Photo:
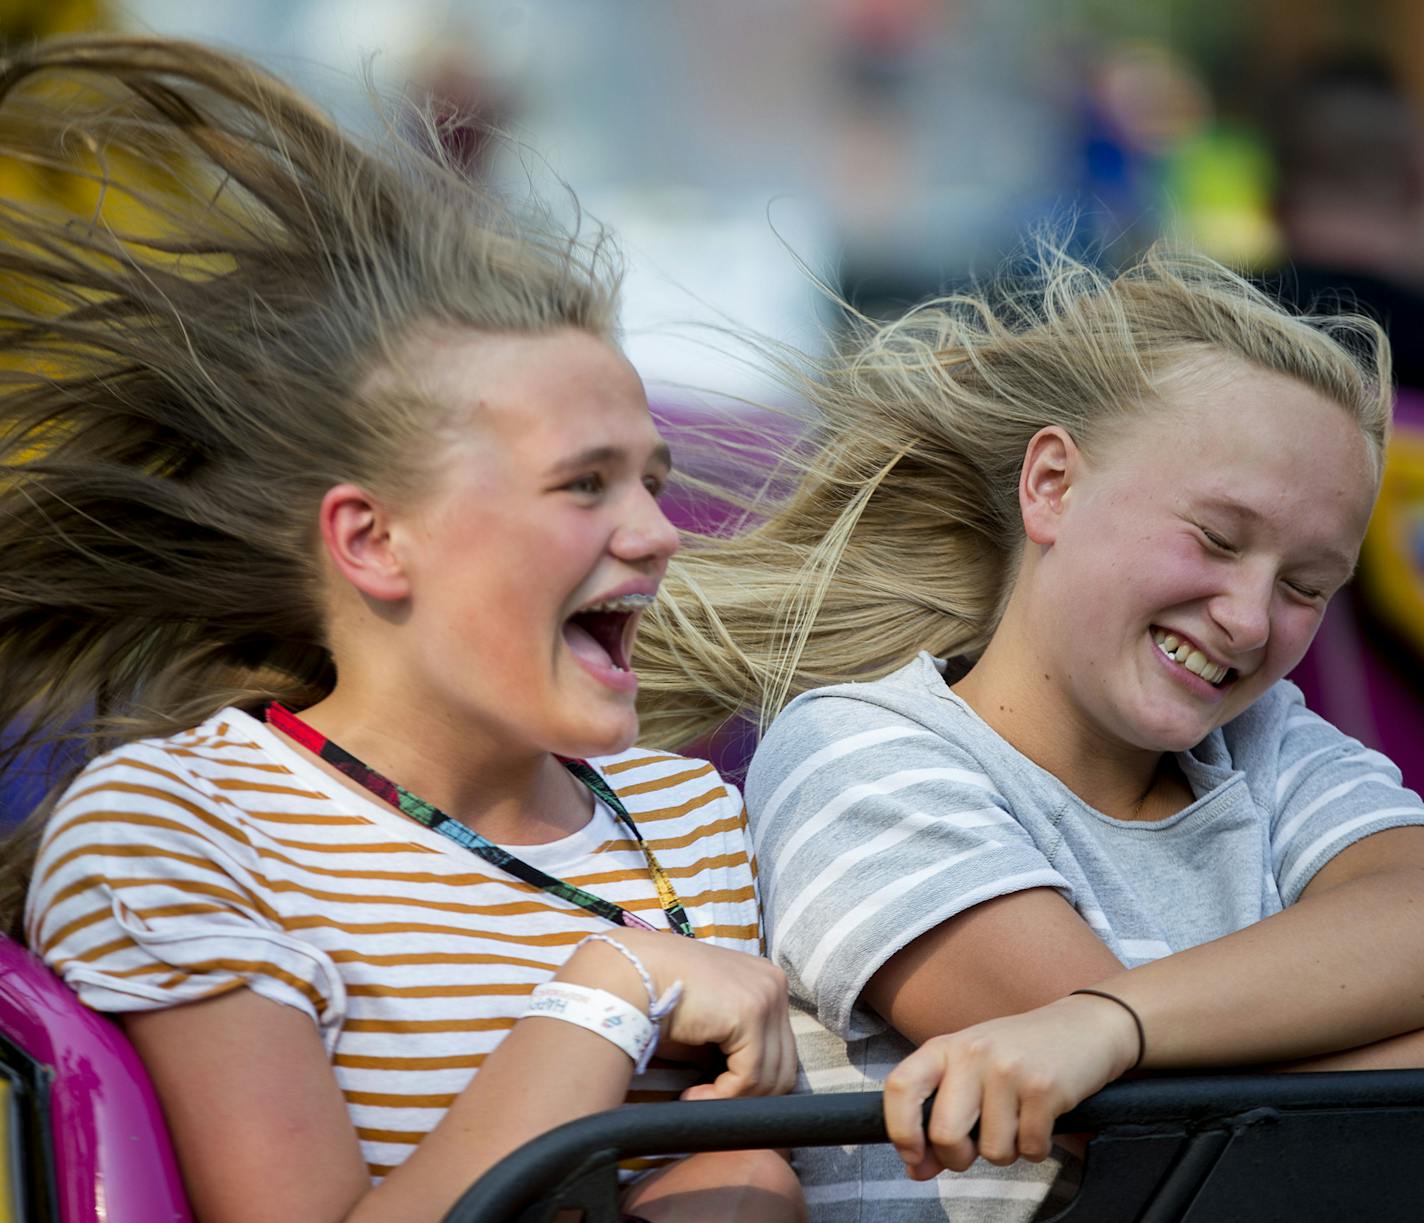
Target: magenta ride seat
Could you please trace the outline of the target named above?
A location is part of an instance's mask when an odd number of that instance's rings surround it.
[[[192,1220],[161,1111],[140,1060],[116,1024],[85,1007],[35,954],[0,936],[0,1058],[12,1079],[28,1080],[37,1090],[20,1095],[20,1158],[31,1183],[49,1158],[36,1195],[34,1183],[18,1186],[3,1183],[13,1172],[0,1162],[0,1217],[6,1213],[5,1198],[24,1203],[22,1219],[60,1223],[172,1223]],[[53,1210],[47,1213],[38,1198],[53,1195]]]

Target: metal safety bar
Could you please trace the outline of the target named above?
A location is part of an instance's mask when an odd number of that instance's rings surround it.
[[[1373,1071],[1307,1074],[1149,1078],[1112,1084],[1058,1120],[1059,1132],[1092,1132],[1081,1189],[1053,1223],[1221,1223],[1250,1216],[1254,1223],[1336,1223],[1343,1218],[1369,1219],[1373,1223],[1415,1223],[1424,1216],[1424,1071]],[[615,1223],[619,1219],[616,1164],[629,1156],[885,1142],[880,1092],[629,1105],[570,1122],[522,1146],[478,1179],[449,1212],[444,1223],[547,1223],[559,1209],[583,1209],[588,1223]]]

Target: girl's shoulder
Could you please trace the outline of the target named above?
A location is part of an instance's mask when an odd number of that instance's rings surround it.
[[[675,889],[699,935],[754,955],[763,951],[756,891],[756,869],[745,807],[737,787],[722,778],[715,765],[705,759],[636,746],[622,753],[589,760],[637,825],[648,846],[675,881]],[[621,833],[618,841],[603,844],[600,854],[614,848],[632,850],[632,843]]]
[[[93,759],[73,778],[58,799],[48,821],[40,853],[42,860],[61,851],[72,852],[81,845],[91,852],[102,852],[110,843],[143,843],[155,848],[169,840],[210,843],[224,853],[249,851],[243,794],[280,787],[289,779],[286,766],[272,755],[271,733],[251,716],[235,708],[225,708],[196,726],[168,735],[134,740],[114,747]]]
[[[271,733],[256,719],[239,709],[230,707],[218,711],[198,725],[167,735],[137,739],[117,746],[92,759],[76,776],[66,793],[127,778],[135,772],[190,782],[240,769],[272,770],[276,764],[270,759]]]
[[[872,747],[908,738],[931,738],[941,752],[962,744],[969,755],[980,730],[978,720],[954,694],[945,678],[946,662],[923,652],[895,671],[871,680],[835,684],[807,691],[790,702],[773,720],[758,747],[748,779],[778,763],[794,765],[838,744]]]
[[[251,733],[257,722],[237,709],[224,709],[198,725],[170,735],[139,739],[115,747],[92,760],[67,786],[47,820],[27,900],[27,922],[33,934],[39,922],[71,896],[87,898],[95,914],[103,908],[103,898],[95,899],[95,881],[121,877],[133,886],[131,900],[149,886],[211,890],[213,876],[252,869],[256,857],[242,805],[233,798],[268,776],[262,746]]]
[[[740,796],[736,787],[722,777],[714,764],[706,759],[665,751],[635,746],[619,753],[590,759],[586,762],[598,772],[626,809],[636,817],[690,804],[697,808],[727,802],[740,811]]]
[[[1336,749],[1348,753],[1368,750],[1358,742],[1307,707],[1301,689],[1287,680],[1280,680],[1244,711],[1225,724],[1196,750],[1197,755],[1207,757],[1216,752],[1233,769],[1248,774],[1275,773],[1303,755]]]
[[[922,651],[902,666],[882,676],[865,680],[838,683],[811,689],[797,696],[773,719],[769,732],[865,715],[879,708],[891,716],[920,721],[938,721],[957,703],[946,679],[946,668],[952,664]]]

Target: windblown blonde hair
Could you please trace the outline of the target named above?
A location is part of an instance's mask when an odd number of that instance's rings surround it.
[[[201,46],[148,38],[82,37],[40,44],[0,63],[0,160],[17,159],[90,187],[97,207],[85,216],[0,200],[0,729],[7,729],[0,770],[44,742],[77,741],[82,756],[124,740],[187,728],[228,703],[313,702],[329,691],[334,677],[322,619],[315,517],[323,492],[346,480],[396,499],[418,493],[433,464],[442,411],[397,376],[408,341],[432,327],[530,334],[568,327],[612,337],[618,266],[601,232],[585,239],[499,205],[443,159],[433,128],[408,139],[393,129],[368,147],[301,96],[246,60]],[[44,809],[2,850],[0,923],[13,930]]]
[[[1028,281],[994,296],[961,295],[935,301],[886,326],[860,320],[842,351],[818,364],[779,364],[811,409],[811,425],[767,482],[782,493],[740,500],[754,526],[730,538],[691,534],[637,640],[642,739],[654,745],[678,746],[700,738],[737,713],[768,720],[793,696],[812,687],[887,674],[922,650],[972,661],[986,647],[1006,603],[1024,538],[1016,488],[1028,441],[1043,426],[1061,425],[1088,451],[1133,415],[1150,409],[1173,376],[1215,357],[1290,376],[1336,402],[1358,422],[1381,463],[1392,409],[1388,347],[1379,326],[1360,316],[1294,316],[1241,277],[1208,258],[1157,248],[1116,277],[1101,274],[1042,242]]]

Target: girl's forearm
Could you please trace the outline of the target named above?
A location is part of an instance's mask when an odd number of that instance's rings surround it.
[[[1352,879],[1238,932],[1111,977],[1098,984],[1137,1010],[1146,1032],[1146,1068],[1193,1067],[1300,1059],[1371,1044],[1424,1026],[1424,871],[1413,866]]]
[[[633,1069],[628,1055],[596,1033],[550,1018],[517,1023],[412,1155],[360,1201],[343,1223],[387,1223],[414,1218],[440,1218],[478,1176],[524,1143],[568,1121],[623,1104]],[[594,943],[580,950],[557,975],[560,980],[607,990],[646,1008],[643,985],[617,954]]]
[[[1266,1069],[1279,1073],[1329,1071],[1413,1069],[1424,1068],[1424,1027],[1363,1046],[1271,1065]]]
[[[965,1170],[977,1155],[997,1163],[1046,1156],[1055,1119],[1131,1067],[1171,1069],[1274,1063],[1278,1069],[1335,1069],[1419,1065],[1424,1048],[1424,921],[1424,867],[1405,854],[1406,865],[1332,882],[1277,915],[1223,938],[1099,980],[1088,992],[927,1040],[888,1076],[885,1088],[886,1128],[914,1178],[923,1179],[945,1168]],[[920,1106],[937,1092],[928,1146]],[[1099,991],[1127,1005],[1092,996]],[[1140,1035],[1129,1010],[1142,1021]]]
[[[567,1121],[620,1105],[627,1092],[629,1059],[596,1034],[571,1030],[542,1036],[530,1026],[527,1040],[520,1040],[507,1059],[512,1072],[500,1075],[494,1067],[475,1076],[480,1090],[467,1089],[415,1152],[363,1198],[343,1223],[388,1223],[416,1218],[440,1219],[470,1184],[501,1159],[521,1145]]]

